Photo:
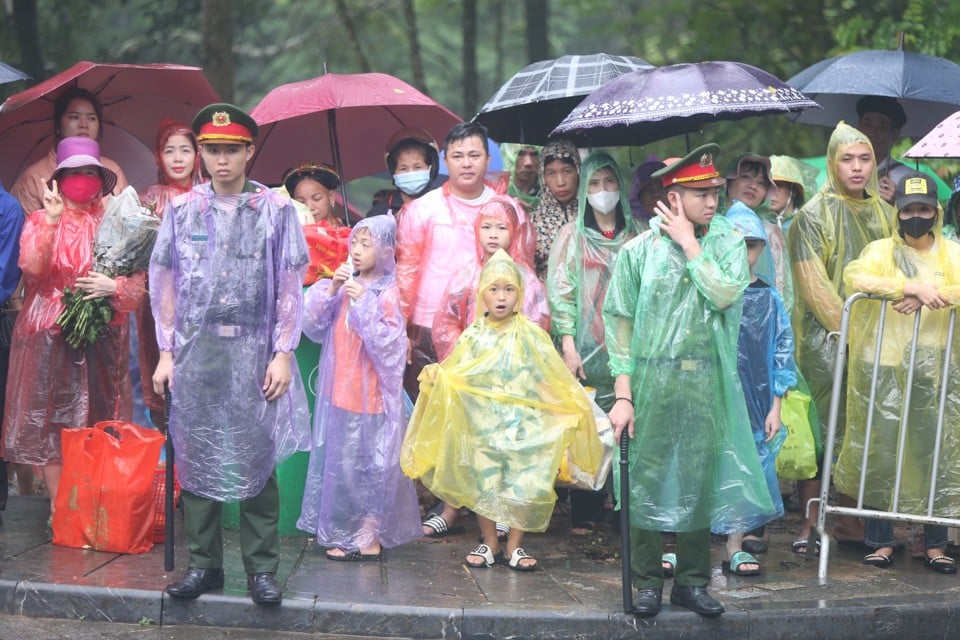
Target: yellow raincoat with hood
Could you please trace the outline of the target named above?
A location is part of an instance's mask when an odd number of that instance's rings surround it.
[[[906,434],[903,476],[898,511],[925,515],[932,468],[942,370],[950,308],[933,310],[923,307],[920,312],[920,329]],[[934,230],[935,244],[930,251],[918,251],[908,246],[899,234],[871,243],[843,272],[847,293],[869,292],[890,300],[902,300],[906,281],[930,283],[953,305],[960,304],[960,245],[942,237],[943,211],[939,206]],[[863,504],[878,509],[891,509],[900,429],[915,316],[901,314],[888,307],[885,317]],[[880,302],[860,301],[853,308],[850,330],[847,399],[847,431],[834,475],[837,488],[847,495],[858,496],[873,366],[875,358]],[[960,390],[954,380],[948,384],[933,515],[948,517],[960,517]],[[960,372],[960,351],[955,344],[951,354],[951,373]]]
[[[489,259],[481,272],[475,321],[462,333],[450,355],[440,364],[427,365],[419,376],[420,392],[401,450],[401,467],[410,478],[418,478],[436,496],[453,507],[465,506],[488,519],[525,531],[544,531],[548,526],[556,498],[554,486],[563,453],[569,449],[571,461],[588,473],[596,472],[602,451],[590,401],[555,349],[546,332],[522,315],[523,281],[518,267],[501,249]],[[482,293],[499,279],[513,284],[521,292],[514,315],[498,322],[486,316]]]
[[[796,297],[792,317],[797,348],[796,361],[808,383],[819,414],[824,434],[829,412],[830,397],[836,352],[836,340],[828,338],[828,333],[839,330],[843,304],[848,295],[843,280],[843,270],[872,241],[892,236],[894,227],[894,210],[878,196],[878,179],[875,163],[868,175],[865,187],[866,198],[856,198],[846,195],[837,173],[838,161],[851,145],[863,143],[873,148],[865,134],[840,121],[830,138],[827,151],[827,180],[819,192],[805,204],[790,226],[787,239],[789,256],[792,262]],[[844,420],[842,409],[838,422],[838,438],[842,435]]]

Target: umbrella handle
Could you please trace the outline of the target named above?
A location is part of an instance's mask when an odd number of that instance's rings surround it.
[[[622,570],[621,575],[622,585],[623,607],[624,613],[633,614],[631,554],[630,537],[628,457],[629,439],[626,427],[620,436],[620,457],[619,461],[620,477],[620,527]]]
[[[164,553],[164,568],[167,573],[174,569],[174,449],[169,427],[169,422],[172,399],[168,384],[164,390],[164,412],[166,437],[164,446],[166,463],[165,472],[165,491],[164,502],[165,524]]]

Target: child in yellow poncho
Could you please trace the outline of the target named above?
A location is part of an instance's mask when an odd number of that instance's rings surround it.
[[[563,454],[569,449],[571,462],[588,472],[596,471],[602,449],[589,399],[567,368],[546,333],[520,313],[523,297],[523,281],[518,267],[501,249],[490,258],[482,270],[478,289],[477,318],[460,336],[452,353],[441,364],[428,365],[419,376],[421,389],[401,451],[401,466],[408,477],[419,478],[430,491],[449,504],[475,511],[484,542],[465,558],[469,567],[490,567],[500,558],[509,568],[531,572],[537,562],[520,545],[525,531],[544,531],[548,526],[556,498],[554,484]],[[495,530],[496,521],[511,527],[504,549],[500,550]]]

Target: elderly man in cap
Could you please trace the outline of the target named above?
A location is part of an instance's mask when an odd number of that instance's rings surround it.
[[[909,167],[893,160],[890,156],[892,147],[900,137],[900,133],[907,120],[905,112],[897,99],[884,96],[865,96],[856,103],[858,119],[857,128],[869,138],[875,154],[879,179],[879,195],[887,202],[893,205],[896,185],[902,177],[910,171]]]
[[[187,574],[166,589],[173,598],[190,599],[224,585],[221,515],[222,502],[240,502],[240,548],[253,602],[261,605],[279,605],[283,594],[276,577],[279,560],[279,492],[275,465],[296,450],[307,450],[310,444],[309,417],[303,385],[291,357],[301,335],[302,283],[308,260],[306,242],[290,201],[246,178],[246,166],[253,154],[257,125],[245,112],[230,104],[212,104],[199,112],[193,124],[210,181],[171,201],[166,210],[150,264],[150,291],[161,357],[152,381],[159,394],[169,385],[171,400],[169,425],[182,492],[186,541],[190,556]]]
[[[725,183],[713,163],[719,147],[709,143],[654,173],[664,187],[668,204],[658,203],[651,229],[623,247],[618,257],[602,311],[611,371],[615,378],[615,402],[609,414],[618,438],[625,428],[632,439],[629,452],[630,512],[633,585],[639,590],[634,612],[640,616],[653,616],[660,612],[664,571],[661,562],[661,531],[677,531],[677,559],[670,601],[705,616],[721,615],[725,608],[706,591],[711,575],[710,530],[725,533],[751,530],[772,518],[774,509],[756,452],[737,371],[737,345],[743,294],[750,281],[744,238],[717,212],[719,189]]]

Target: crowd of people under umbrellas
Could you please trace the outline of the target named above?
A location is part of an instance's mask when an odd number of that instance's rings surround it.
[[[128,367],[131,313],[135,318],[144,401],[155,424],[165,424],[162,393],[171,391],[169,419],[180,483],[190,569],[166,591],[176,598],[193,598],[224,585],[220,512],[223,502],[240,502],[241,547],[252,599],[263,606],[280,604],[277,462],[299,449],[312,452],[298,527],[312,534],[332,561],[377,561],[387,549],[422,538],[457,535],[464,507],[475,512],[483,540],[463,558],[468,567],[534,571],[539,562],[521,546],[525,532],[546,530],[559,493],[570,505],[570,534],[588,535],[606,519],[611,483],[556,490],[557,468],[574,465],[595,479],[604,454],[597,427],[604,420],[630,436],[630,540],[637,615],[658,614],[665,578],[674,578],[670,601],[709,617],[724,609],[709,593],[711,532],[727,535],[724,570],[743,576],[758,575],[767,545],[764,525],[784,513],[774,460],[783,437],[781,411],[793,388],[813,397],[803,428],[819,431],[828,413],[835,346],[826,336],[838,329],[843,298],[858,290],[894,300],[886,330],[901,339],[916,310],[924,307],[918,389],[929,392],[944,345],[946,309],[960,301],[960,247],[955,242],[956,197],[941,208],[932,179],[877,154],[890,149],[906,116],[895,99],[867,96],[857,104],[857,127],[840,122],[829,139],[826,182],[818,190],[799,159],[705,145],[680,157],[646,161],[629,176],[606,151],[585,152],[566,140],[504,149],[516,160],[507,180],[487,182],[488,134],[479,123],[458,123],[439,144],[424,130],[400,129],[383,151],[394,185],[344,237],[346,258],[308,288],[301,286],[311,256],[300,225],[344,226],[333,212],[340,177],[330,164],[293,160],[278,190],[247,177],[259,127],[249,115],[229,103],[209,105],[191,123],[157,122],[157,182],[138,196],[162,221],[148,271],[112,278],[91,270],[90,246],[109,201],[126,186],[123,168],[99,153],[102,109],[91,92],[71,88],[60,95],[54,110],[55,147],[2,193],[1,296],[14,327],[2,340],[4,405],[1,455],[22,482],[38,467],[53,508],[61,471],[60,431],[110,419],[131,420],[133,402]],[[858,492],[870,372],[852,348],[836,485],[847,496]],[[107,300],[116,314],[95,342],[78,351],[65,343],[57,323],[64,286]],[[833,535],[871,547],[863,562],[883,568],[892,564],[895,540],[889,521],[839,518]],[[927,496],[923,476],[930,463],[933,401],[914,403],[908,463],[919,479],[901,497],[911,505]],[[323,345],[312,417],[293,355],[302,334]],[[956,573],[943,527],[926,526],[926,566],[939,573]],[[890,503],[891,455],[868,468],[867,505],[883,510]],[[880,397],[896,406],[905,392],[902,354],[891,352],[882,364]],[[798,530],[793,552],[808,553],[815,509]],[[803,502],[820,494],[820,476],[798,483]],[[414,481],[437,498],[423,519]],[[957,426],[960,398],[948,393],[947,427]],[[875,430],[896,439],[895,406]],[[664,531],[677,533],[675,553],[662,554]],[[863,340],[876,332],[875,316],[860,318]],[[940,489],[950,496],[958,481],[947,471]],[[950,438],[942,455],[950,462],[960,453]],[[956,516],[955,501],[943,500],[941,515]],[[449,176],[437,175],[442,151]]]

